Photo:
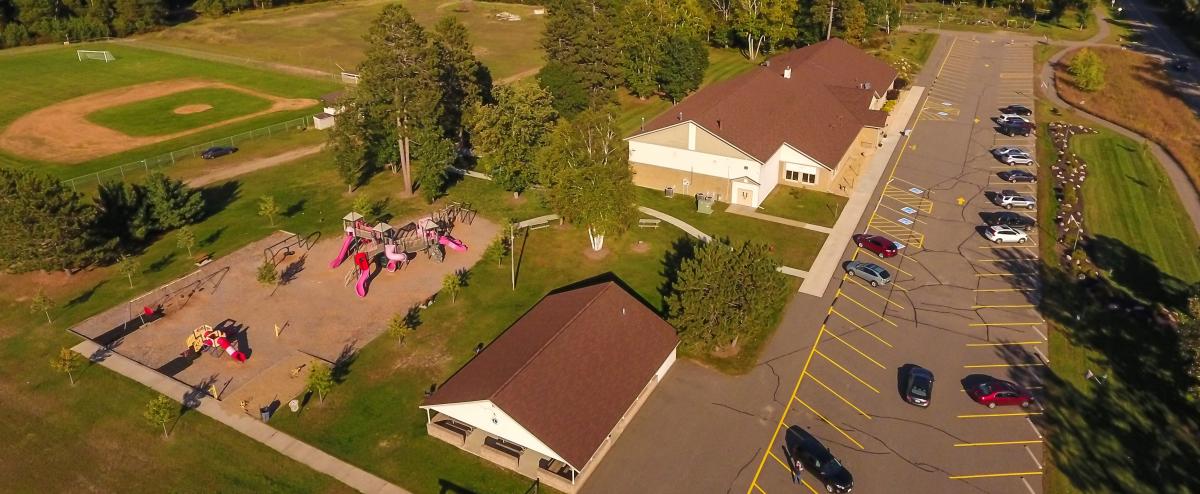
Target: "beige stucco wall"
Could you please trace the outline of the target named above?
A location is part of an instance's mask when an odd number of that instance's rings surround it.
[[[728,201],[731,193],[731,182],[723,178],[639,163],[630,162],[634,173],[633,182],[637,185],[661,191],[668,187],[674,187],[676,192],[688,195],[694,195],[698,193],[710,193],[719,195],[718,200]],[[682,184],[684,179],[689,179],[689,186],[685,189]]]
[[[794,187],[831,193],[848,197],[853,190],[855,182],[866,164],[873,156],[881,139],[880,129],[865,127],[858,134],[853,144],[847,150],[833,171],[821,168],[816,184],[803,184],[799,182],[789,181],[785,179],[786,170],[784,166],[779,167],[779,184]]]
[[[691,122],[669,127],[631,138],[630,141],[661,145],[681,149],[687,149],[707,154],[738,159],[752,159],[744,153],[703,128]],[[694,137],[688,134],[694,132]],[[690,141],[693,145],[689,146]]]

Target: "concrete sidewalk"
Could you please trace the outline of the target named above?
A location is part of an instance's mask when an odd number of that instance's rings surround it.
[[[322,473],[326,474],[363,493],[378,494],[405,494],[409,492],[374,475],[338,459],[322,451],[281,432],[250,416],[227,410],[216,400],[204,393],[109,350],[89,340],[85,340],[71,349],[92,361],[151,388],[182,403],[186,400],[195,402],[194,409],[279,452]]]
[[[915,86],[897,106],[888,121],[885,132],[887,136],[856,182],[854,190],[819,252],[798,292],[819,297],[824,294],[834,273],[840,266],[841,256],[865,211],[889,163],[891,163],[898,145],[907,139],[901,136],[901,131],[909,127],[913,116],[923,99],[925,87]]]
[[[643,213],[662,220],[670,224],[679,228],[688,234],[699,239],[704,242],[710,241],[711,237],[693,226],[679,219],[662,212],[650,208],[639,206],[638,210]]]

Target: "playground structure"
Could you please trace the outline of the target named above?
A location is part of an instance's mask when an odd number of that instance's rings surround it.
[[[183,356],[190,356],[189,352],[196,354],[201,354],[206,350],[219,348],[236,362],[243,363],[248,359],[245,354],[237,349],[236,343],[230,340],[224,331],[218,330],[209,325],[205,324],[197,327],[187,339],[187,344],[188,348],[183,352]]]
[[[449,234],[456,222],[471,224],[476,213],[470,206],[455,202],[399,228],[382,221],[372,225],[365,221],[363,215],[353,211],[342,217],[344,236],[338,253],[330,263],[330,269],[337,269],[347,258],[354,257],[353,265],[344,278],[347,285],[356,280],[355,291],[361,297],[365,297],[375,267],[383,260],[383,268],[392,273],[411,263],[419,253],[425,253],[426,257],[440,263],[444,261],[446,249],[463,252],[469,247]]]

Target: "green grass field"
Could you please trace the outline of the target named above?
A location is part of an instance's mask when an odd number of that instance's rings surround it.
[[[1198,419],[1194,404],[1186,402],[1176,369],[1182,367],[1174,335],[1092,299],[1061,265],[1054,242],[1042,242],[1044,298],[1040,309],[1048,323],[1052,374],[1045,378],[1049,460],[1046,466],[1045,491],[1051,494],[1090,492],[1159,492],[1158,485],[1182,485],[1175,482],[1195,475],[1185,465],[1200,452],[1200,447],[1193,433]],[[1089,162],[1089,176],[1083,188],[1085,226],[1112,258],[1098,257],[1102,268],[1112,268],[1100,285],[1143,301],[1178,304],[1179,281],[1198,281],[1196,234],[1169,184],[1159,187],[1166,178],[1159,164],[1148,158],[1133,141],[1104,130],[1100,134],[1074,137],[1071,149]],[[1069,112],[1053,116],[1044,101],[1037,102],[1040,125],[1038,148],[1042,176],[1048,176],[1055,154],[1044,122],[1055,120],[1083,123]],[[1057,211],[1049,180],[1039,182],[1041,235],[1047,239]],[[1087,370],[1109,378],[1103,385],[1084,377]],[[1145,481],[1147,471],[1166,484]]]
[[[848,198],[834,194],[785,186],[779,186],[763,202],[759,208],[759,212],[817,225],[832,227],[848,199]]]
[[[270,109],[272,102],[237,90],[218,88],[202,88],[104,109],[85,116],[89,121],[133,136],[155,136],[175,133]],[[175,110],[186,105],[209,105],[210,109],[194,113],[178,114]]]
[[[250,10],[216,19],[200,19],[142,37],[147,41],[172,47],[204,51],[226,56],[286,64],[335,73],[345,70],[352,72],[364,58],[365,42],[362,37],[368,30],[372,21],[390,0],[356,0],[344,2],[296,5],[264,10]],[[490,69],[495,80],[531,74],[544,63],[539,43],[545,17],[533,15],[534,6],[473,1],[469,12],[456,12],[462,3],[455,1],[407,0],[401,2],[423,26],[431,26],[441,17],[454,15],[467,26],[477,55]],[[521,15],[521,21],[511,22],[498,20],[495,15],[501,11]]]
[[[1094,18],[1088,18],[1082,30],[1075,11],[1069,9],[1057,20],[1036,20],[1012,15],[1004,8],[985,8],[980,6],[961,3],[947,4],[936,2],[912,2],[905,4],[903,11],[903,20],[905,24],[943,29],[979,32],[989,32],[1003,30],[1008,30],[1034,36],[1046,36],[1052,39],[1071,41],[1084,41],[1097,33],[1098,27]]]
[[[194,78],[223,82],[286,98],[313,98],[338,88],[337,84],[234,65],[225,64],[136,48],[122,44],[87,45],[89,49],[108,49],[118,60],[108,63],[94,61],[78,62],[73,47],[56,47],[30,51],[0,52],[0,73],[4,74],[4,91],[0,91],[0,102],[7,110],[0,118],[0,127],[6,126],[22,114],[65,100],[109,89],[154,81],[184,78]],[[40,169],[60,178],[66,178],[137,160],[168,151],[311,114],[311,109],[273,113],[191,135],[73,165],[38,162],[17,157],[0,150],[0,165]]]
[[[931,54],[938,41],[938,33],[928,33],[902,32],[898,31],[887,37],[883,45],[877,49],[871,50],[872,54],[890,63],[900,73],[900,77],[910,79],[921,70]]]

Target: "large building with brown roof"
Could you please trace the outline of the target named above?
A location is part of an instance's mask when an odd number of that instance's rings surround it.
[[[421,406],[428,413],[428,433],[489,460],[564,491],[573,492],[584,481],[649,394],[675,361],[678,339],[673,328],[617,284],[608,282],[548,295],[430,395]]]
[[[891,66],[836,38],[774,56],[758,67],[732,79],[705,87],[647,124],[627,140],[635,184],[656,189],[670,188],[686,194],[711,194],[721,201],[756,208],[778,184],[848,195],[863,164],[878,146],[887,115],[880,110],[898,74]]]

